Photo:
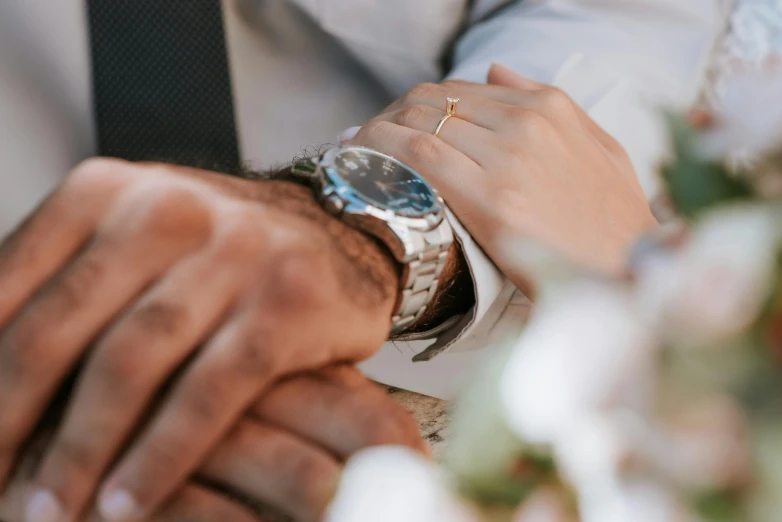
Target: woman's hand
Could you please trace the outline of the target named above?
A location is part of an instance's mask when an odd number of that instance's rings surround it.
[[[562,91],[523,78],[504,67],[494,66],[489,74],[489,85],[450,81],[441,85],[427,84],[417,86],[383,113],[362,127],[349,143],[370,147],[393,156],[411,166],[432,182],[473,236],[506,274],[519,286],[527,285],[523,271],[514,260],[513,238],[530,238],[557,249],[590,268],[612,273],[619,272],[624,266],[626,250],[638,235],[656,225],[629,159],[620,145],[600,128]],[[456,115],[445,123],[438,138],[432,133],[445,113],[446,96],[460,98]]]

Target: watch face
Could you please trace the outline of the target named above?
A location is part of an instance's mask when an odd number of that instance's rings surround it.
[[[341,178],[364,199],[376,206],[406,217],[419,217],[432,212],[437,206],[437,198],[431,187],[412,170],[399,162],[369,150],[348,149],[338,154],[334,159],[334,164]]]

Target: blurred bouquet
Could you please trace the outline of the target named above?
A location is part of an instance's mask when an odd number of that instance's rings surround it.
[[[525,244],[520,258],[537,282],[536,309],[521,338],[489,364],[457,406],[448,453],[439,466],[398,448],[381,448],[363,453],[349,463],[338,495],[328,515],[328,522],[772,522],[782,520],[782,215],[782,81],[782,76],[749,86],[771,90],[751,96],[736,96],[712,121],[701,119],[697,130],[688,119],[669,117],[676,156],[662,169],[677,220],[638,242],[631,258],[629,275],[618,281],[583,273],[552,254]],[[728,150],[742,150],[742,162],[729,159]],[[762,125],[747,123],[747,116],[759,119]]]

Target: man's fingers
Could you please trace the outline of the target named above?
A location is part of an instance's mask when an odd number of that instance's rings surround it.
[[[125,179],[124,172],[130,168],[126,162],[100,159],[92,159],[77,167],[58,191],[45,200],[31,216],[0,244],[0,331],[43,284],[51,278],[82,246],[92,235],[96,224]],[[117,174],[111,179],[105,175],[106,171]]]
[[[18,444],[25,438],[59,384],[79,359],[85,347],[142,289],[154,280],[193,245],[165,233],[148,234],[148,221],[142,220],[111,228],[100,234],[59,274],[33,299],[8,327],[0,340],[0,468],[6,467],[4,463],[13,458]],[[149,220],[163,217],[150,213]],[[139,257],[139,252],[150,252]]]
[[[99,506],[105,519],[110,522],[122,522],[146,516],[154,511],[185,479],[198,465],[261,391],[280,374],[299,370],[289,364],[307,364],[302,361],[282,361],[283,357],[294,358],[289,354],[304,354],[299,345],[302,336],[296,336],[275,318],[273,310],[269,310],[265,320],[252,313],[239,312],[234,318],[228,320],[223,327],[203,349],[201,354],[182,375],[150,425],[106,480],[99,494]]]
[[[238,502],[230,499],[224,495],[195,484],[189,484],[179,492],[159,511],[144,520],[148,522],[264,522],[251,511]],[[88,522],[105,522],[97,512],[88,517]]]
[[[203,478],[291,515],[301,522],[314,522],[319,520],[336,489],[341,468],[336,459],[324,450],[286,431],[255,421],[243,420],[219,446],[198,473]]]
[[[329,374],[322,371],[302,375],[278,384],[261,400],[253,407],[253,412],[259,419],[305,439],[345,459],[363,448],[385,444],[404,445],[428,454],[428,447],[420,435],[417,423],[401,405],[376,385],[370,382],[355,368],[346,366]]]
[[[107,333],[89,358],[80,378],[67,415],[36,476],[33,487],[56,498],[63,512],[74,518],[81,513],[107,467],[166,379],[192,352],[198,343],[211,332],[233,301],[242,283],[232,265],[220,267],[220,263],[231,263],[215,252],[186,260],[149,291]]]

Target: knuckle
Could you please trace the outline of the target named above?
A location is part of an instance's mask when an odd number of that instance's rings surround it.
[[[132,346],[124,340],[113,344],[108,352],[99,354],[93,361],[94,375],[98,385],[102,390],[110,390],[113,396],[127,396],[126,390],[137,389],[140,377],[143,373],[141,369],[142,361],[131,354],[135,353]]]
[[[419,164],[427,164],[439,161],[442,157],[444,150],[444,143],[432,134],[424,133],[418,133],[409,140],[409,151],[412,158]]]
[[[428,107],[420,105],[410,105],[398,111],[394,119],[394,122],[402,126],[416,128],[421,121],[425,119],[428,112]]]
[[[104,262],[96,254],[87,253],[78,263],[59,280],[53,289],[52,295],[56,297],[58,309],[65,310],[81,307],[90,299],[92,290],[99,286],[104,278],[106,269]]]
[[[139,231],[147,235],[164,241],[168,244],[181,244],[195,241],[200,244],[208,238],[212,231],[212,214],[205,198],[186,186],[182,180],[157,180],[138,184],[129,191],[118,209],[114,226],[122,230],[134,232]]]
[[[420,104],[422,101],[430,99],[441,91],[442,87],[433,83],[423,83],[415,86],[408,91],[402,98],[403,106]]]
[[[463,80],[450,79],[441,83],[440,86],[446,90],[451,89],[457,89],[461,88],[465,86],[471,85],[471,82]]]
[[[214,371],[199,380],[198,385],[185,394],[184,403],[184,410],[196,426],[207,426],[217,418],[222,417],[232,398],[239,388],[235,379],[238,375],[228,375],[226,371]],[[236,366],[243,376],[250,373],[250,368],[242,367],[237,362]]]
[[[545,136],[554,128],[551,122],[542,114],[536,111],[526,108],[514,107],[509,110],[510,117],[520,134],[528,138],[533,138]]]
[[[40,327],[39,322],[29,317],[24,318],[8,332],[2,344],[2,352],[0,356],[0,367],[2,367],[2,375],[13,376],[18,379],[26,376],[44,372],[47,364],[52,362],[51,346],[56,345],[56,339],[49,333],[49,329]]]
[[[187,310],[182,304],[178,304],[156,300],[143,304],[133,315],[131,319],[132,327],[135,331],[142,332],[147,336],[152,336],[169,338],[186,329],[188,322],[188,317]]]
[[[363,126],[359,134],[371,137],[373,142],[377,142],[382,143],[385,139],[391,135],[394,124],[390,122],[382,120],[374,120]]]
[[[180,313],[178,309],[167,308],[160,310],[153,304],[132,314],[127,325],[105,339],[92,361],[90,370],[95,377],[99,388],[114,397],[128,397],[135,392],[142,390],[148,385],[155,372],[150,372],[150,365],[154,366],[148,355],[147,347],[152,336],[156,337],[155,346],[160,346],[174,336],[174,333],[184,326],[184,320],[171,315]]]
[[[247,336],[236,348],[234,359],[235,372],[240,375],[248,376],[251,378],[260,378],[274,373],[274,366],[275,358],[271,355],[270,350],[264,348],[262,341],[266,336],[261,332],[256,332]]]
[[[123,171],[128,168],[129,163],[119,159],[99,157],[94,157],[84,160],[72,169],[65,180],[64,187],[81,193],[87,191],[92,191],[107,180],[117,179],[118,171]]]
[[[273,306],[279,311],[308,309],[325,304],[325,299],[329,286],[324,278],[323,264],[324,260],[322,256],[308,249],[292,248],[277,254],[268,275],[268,288],[267,297]]]
[[[330,500],[330,489],[327,485],[332,484],[337,480],[339,469],[336,464],[324,455],[315,454],[311,452],[294,451],[290,454],[288,463],[284,464],[290,476],[290,483],[286,489],[288,490],[287,497],[291,499],[301,499],[297,509],[299,517],[303,520],[320,520],[322,515]]]
[[[419,429],[415,421],[407,411],[395,403],[388,403],[384,406],[374,408],[369,416],[365,418],[361,439],[362,444],[366,447],[388,445],[402,445],[409,446],[414,444],[420,437]]]
[[[510,161],[513,161],[523,153],[523,141],[516,136],[513,136],[509,138],[504,136],[499,136],[500,139],[497,142],[497,146],[500,158],[514,158]]]
[[[334,467],[328,460],[314,457],[314,455],[309,453],[301,452],[298,458],[293,460],[292,465],[292,474],[298,483],[304,485],[313,485],[322,484],[333,475]]]
[[[175,220],[184,213],[188,213],[195,209],[200,209],[203,205],[201,199],[192,191],[184,187],[179,183],[172,183],[164,182],[150,185],[149,190],[142,190],[135,195],[138,200],[137,204],[145,206],[153,215],[149,217],[167,223],[171,220]]]
[[[219,229],[216,233],[215,243],[217,244],[219,252],[231,259],[256,258],[262,245],[268,243],[268,235],[269,227],[260,227],[255,224],[265,222],[265,216],[248,216],[240,211],[223,217],[219,225]]]
[[[66,474],[71,476],[70,480],[88,480],[100,470],[100,463],[95,453],[89,443],[88,439],[65,436],[56,441],[51,454],[52,461],[56,463],[63,468]]]
[[[161,484],[167,481],[172,475],[177,475],[188,455],[195,455],[195,451],[188,443],[187,439],[182,437],[176,439],[157,436],[151,439],[143,446],[140,465],[138,469],[138,476],[142,477],[138,483],[143,484],[147,487],[154,488],[154,484]]]
[[[318,376],[340,384],[350,389],[355,389],[370,384],[370,380],[353,365],[345,363],[337,363],[321,369]]]
[[[548,87],[540,93],[544,105],[556,114],[571,112],[573,108],[573,103],[570,97],[565,92],[558,88],[554,87]]]

